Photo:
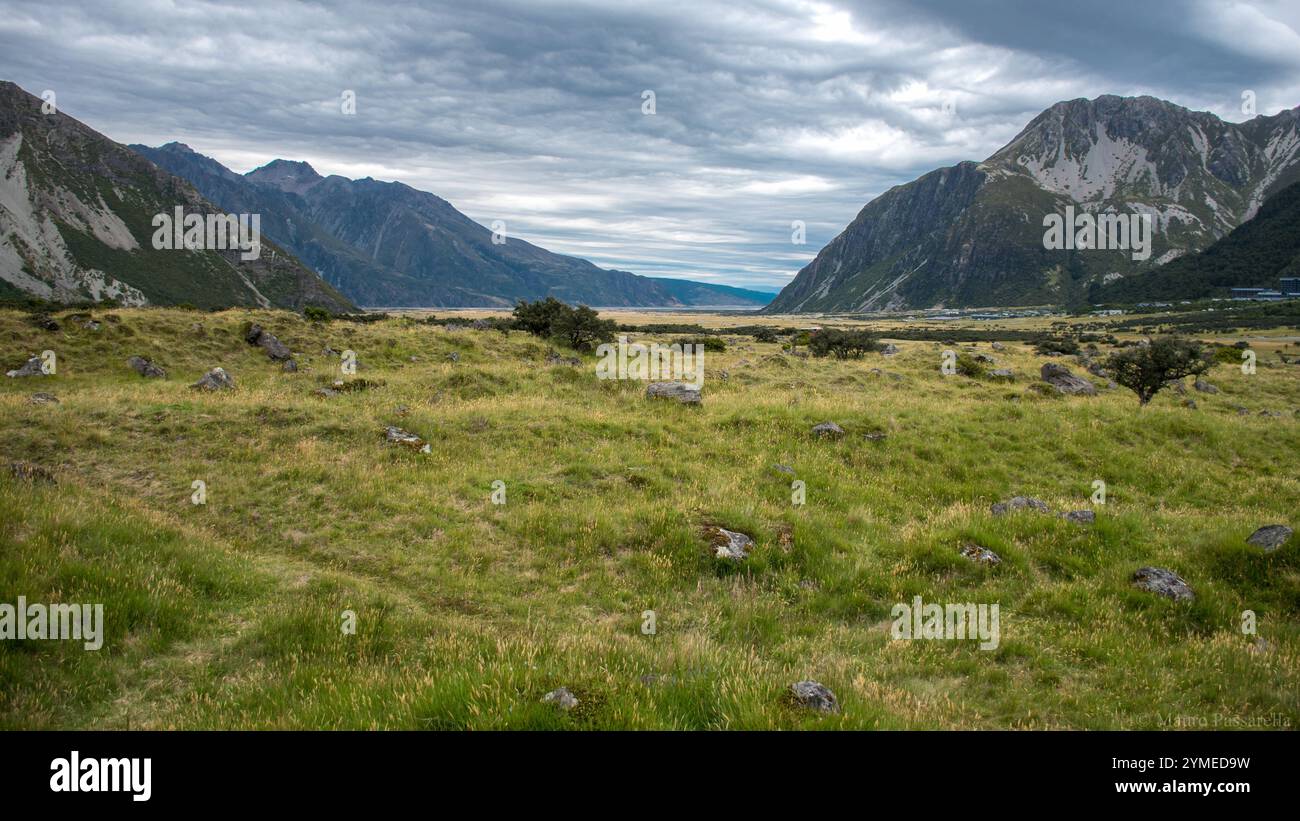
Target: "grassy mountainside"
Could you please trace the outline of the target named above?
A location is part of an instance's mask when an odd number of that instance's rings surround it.
[[[938,344],[900,341],[900,355],[842,362],[781,356],[777,346],[732,336],[728,352],[708,355],[702,408],[647,401],[642,383],[597,381],[591,356],[579,367],[546,364],[547,345],[517,332],[449,331],[404,319],[313,325],[288,312],[126,309],[96,332],[65,320],[62,332],[41,331],[20,314],[0,311],[7,369],[44,348],[60,355],[56,376],[0,380],[0,466],[21,459],[52,470],[54,485],[0,476],[0,600],[104,602],[108,631],[99,653],[56,642],[0,641],[0,727],[764,728],[1128,727],[1300,721],[1300,543],[1265,555],[1242,541],[1260,524],[1294,521],[1300,490],[1300,368],[1273,355],[1286,341],[1260,343],[1257,374],[1222,365],[1208,377],[1222,390],[1189,409],[1167,392],[1143,410],[1127,391],[1073,398],[1042,396],[1026,388],[1043,359],[1018,343],[990,355],[1022,376],[1010,385],[941,375]],[[928,602],[1000,603],[1001,645],[993,652],[964,641],[891,641],[891,607],[918,594]],[[1033,512],[993,518],[989,504],[1024,492],[1063,510],[1088,508],[1094,479],[1109,485],[1092,528]],[[1195,588],[1196,600],[1179,604],[1133,589],[1128,579],[1144,564],[1173,568]],[[844,706],[840,716],[816,717],[783,702],[789,683],[809,677],[829,685]],[[699,529],[710,523],[752,534],[758,547],[739,567],[713,559]],[[248,320],[259,322],[298,352],[303,371],[286,375],[239,333]],[[371,388],[323,399],[312,392],[341,374],[324,347],[355,350]],[[234,375],[236,392],[200,395],[187,385],[216,364]],[[428,455],[385,444],[380,432],[392,423],[426,438]],[[538,702],[543,692],[567,685],[582,703],[567,715]],[[123,361],[138,353],[169,370],[168,380],[142,380]],[[1001,554],[1001,566],[979,567],[958,553],[970,541]],[[846,429],[842,441],[814,440],[809,427],[831,419]],[[1244,609],[1256,611],[1265,650],[1238,629]],[[808,484],[806,505],[791,505],[791,480],[779,462]],[[207,482],[207,505],[191,505],[192,481]],[[340,631],[343,610],[357,613],[356,635]],[[29,404],[34,391],[55,392],[60,404]],[[656,611],[657,633],[642,634],[644,610]],[[490,501],[495,480],[506,482],[506,504]]]

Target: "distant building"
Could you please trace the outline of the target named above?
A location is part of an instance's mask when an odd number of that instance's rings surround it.
[[[1300,278],[1294,277],[1288,277],[1279,279],[1279,285],[1278,289],[1258,288],[1231,288],[1231,298],[1237,300],[1275,301],[1300,297]]]

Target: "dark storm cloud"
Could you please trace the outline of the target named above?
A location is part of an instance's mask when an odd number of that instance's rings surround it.
[[[1108,93],[1149,93],[1238,120],[1241,90],[1255,90],[1261,114],[1299,103],[1297,14],[1284,2],[1091,3],[1043,14],[1043,4],[1000,2],[654,2],[301,3],[277,0],[258,2],[0,2],[0,75],[36,92],[55,90],[61,108],[121,142],[183,141],[241,171],[280,157],[309,160],[322,172],[393,179],[439,194],[480,222],[505,219],[509,233],[625,271],[772,287],[782,285],[872,197],[933,167],[987,156],[1016,134],[1033,115],[1057,100]],[[340,113],[342,91],[356,91],[357,116]],[[795,220],[807,225],[807,245],[790,243]],[[656,92],[656,114],[641,113],[645,89]]]

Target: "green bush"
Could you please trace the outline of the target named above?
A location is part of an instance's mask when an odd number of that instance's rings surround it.
[[[878,343],[876,337],[869,332],[861,330],[847,330],[828,328],[813,333],[809,339],[808,346],[813,355],[819,357],[833,355],[838,359],[861,359],[864,354],[877,348]]]
[[[1204,356],[1201,344],[1195,341],[1176,337],[1163,337],[1153,341],[1148,345],[1124,349],[1111,355],[1104,366],[1115,382],[1136,392],[1141,405],[1147,404],[1168,382],[1203,373],[1209,370],[1213,363]]]
[[[331,320],[333,316],[329,310],[316,306],[307,306],[304,310],[304,316],[308,321],[315,322],[327,322]]]

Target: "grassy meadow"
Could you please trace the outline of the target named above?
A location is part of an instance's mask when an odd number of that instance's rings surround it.
[[[309,322],[289,312],[120,309],[96,331],[57,315],[62,331],[40,330],[21,312],[0,311],[4,371],[47,348],[58,355],[56,375],[0,381],[0,602],[103,602],[107,627],[103,649],[88,653],[78,642],[0,641],[0,728],[568,728],[773,729],[1296,727],[1300,719],[1300,538],[1267,555],[1244,541],[1261,524],[1300,526],[1300,368],[1273,355],[1289,341],[1260,344],[1256,374],[1220,364],[1208,377],[1220,394],[1163,392],[1145,409],[1123,388],[1088,397],[1046,396],[1029,389],[1046,360],[1086,373],[1068,357],[1047,360],[1022,343],[966,345],[1017,372],[1011,383],[940,374],[942,343],[902,341],[898,356],[844,361],[795,358],[748,336],[725,336],[727,352],[707,354],[702,407],[646,399],[644,382],[597,380],[592,354],[578,366],[547,363],[548,343],[520,332],[449,330],[398,317],[370,324]],[[890,609],[918,595],[926,601],[999,604],[999,647],[982,651],[974,641],[892,641]],[[1132,573],[1146,564],[1173,569],[1196,590],[1193,602],[1176,602],[1133,588]],[[1023,493],[1061,510],[1095,509],[1092,527],[1031,511],[994,518],[989,505]],[[752,535],[757,546],[742,564],[714,558],[702,530],[711,524]],[[799,679],[816,679],[835,692],[843,709],[829,716],[792,706],[785,693]],[[301,371],[287,374],[239,332],[252,319],[293,348]],[[188,386],[215,365],[237,381],[234,392],[201,393]],[[384,442],[387,424],[424,437],[429,454]],[[336,379],[366,379],[372,387],[323,398],[313,392]],[[167,369],[167,380],[143,379],[125,364],[138,354]],[[54,483],[20,479],[7,469],[16,460],[47,467]],[[984,567],[959,553],[970,541],[997,552],[1003,563]],[[325,347],[358,353],[358,374],[345,378]],[[539,700],[564,685],[580,699],[567,713]],[[842,440],[815,439],[809,428],[827,420],[845,428]],[[1258,637],[1241,633],[1244,610],[1258,614]],[[792,504],[792,478],[806,482],[806,503]],[[1091,503],[1095,479],[1106,482],[1106,504]],[[206,483],[206,505],[191,503],[194,481]],[[35,391],[55,393],[58,404],[31,404]],[[355,634],[341,630],[345,610],[356,614]],[[643,633],[644,611],[654,611],[655,633]],[[505,483],[505,504],[492,503],[496,481]],[[762,321],[726,316],[721,325]]]

